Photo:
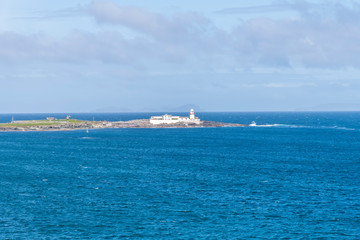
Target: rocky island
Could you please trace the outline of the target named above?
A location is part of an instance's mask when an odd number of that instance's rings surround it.
[[[173,123],[169,124],[168,123],[158,124],[152,124],[149,119],[142,119],[126,121],[118,121],[114,122],[106,121],[91,121],[72,119],[52,119],[50,120],[34,120],[18,121],[14,121],[10,123],[0,123],[0,131],[4,132],[5,131],[64,131],[68,130],[91,129],[120,128],[189,128],[212,127],[242,127],[248,125],[218,122],[210,121],[200,121],[200,123],[182,122]]]
[[[249,126],[242,124],[228,123],[209,121],[202,121],[197,117],[195,117],[195,113],[192,108],[190,111],[189,117],[174,116],[166,114],[161,116],[153,116],[149,119],[141,119],[126,121],[92,121],[72,119],[68,115],[66,119],[56,119],[52,117],[49,117],[44,120],[36,120],[14,121],[10,123],[0,123],[0,131],[61,131],[83,129],[93,129],[116,128],[189,128],[212,127],[240,127]]]

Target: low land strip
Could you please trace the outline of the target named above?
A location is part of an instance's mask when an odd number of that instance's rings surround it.
[[[155,125],[150,123],[149,119],[141,119],[126,121],[118,121],[114,122],[104,121],[91,121],[72,119],[68,120],[64,119],[58,119],[54,120],[36,120],[16,121],[9,123],[0,123],[0,131],[61,131],[83,129],[93,129],[116,128],[188,128],[211,127],[243,127],[248,125],[228,123],[209,121],[201,121],[200,124],[190,123],[159,124]]]

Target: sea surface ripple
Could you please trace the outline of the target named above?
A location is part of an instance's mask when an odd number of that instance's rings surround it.
[[[360,113],[199,113],[200,117],[209,120],[240,123],[255,121],[260,125],[275,125],[270,127],[174,129],[114,129],[90,130],[88,138],[85,131],[47,132],[0,132],[0,239],[250,239],[360,239]],[[126,120],[140,116],[147,117],[152,114],[77,114],[78,118],[91,119],[95,115],[97,119],[116,120]],[[14,116],[18,118],[43,118],[44,115],[23,115]],[[13,116],[2,114],[0,121],[5,122]]]

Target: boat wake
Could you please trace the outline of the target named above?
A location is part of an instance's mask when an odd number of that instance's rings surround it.
[[[319,129],[331,129],[349,131],[360,131],[360,129],[351,128],[336,126],[313,126],[303,125],[285,124],[259,124],[259,125],[254,122],[253,121],[250,125],[249,123],[249,127],[258,127],[262,128],[266,127],[281,128],[300,128]]]
[[[253,125],[250,127],[279,127],[284,125],[282,124],[265,124],[261,125]]]

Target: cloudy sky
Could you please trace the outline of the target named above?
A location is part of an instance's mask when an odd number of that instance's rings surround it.
[[[55,1],[33,0],[0,0],[0,113],[32,112],[158,111],[175,109],[185,104],[194,104],[204,111],[283,111],[306,110],[360,110],[360,5],[357,1],[263,0],[224,0],[220,1],[198,0],[155,0],[67,0]]]

